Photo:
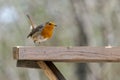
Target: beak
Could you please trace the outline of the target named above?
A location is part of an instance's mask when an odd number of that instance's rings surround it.
[[[57,25],[53,25],[56,27],[57,27]]]

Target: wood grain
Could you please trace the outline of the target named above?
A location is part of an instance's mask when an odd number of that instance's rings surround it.
[[[38,47],[26,46],[21,46],[17,47],[14,47],[13,51],[15,59],[22,60],[38,60],[49,61],[68,62],[66,61],[73,62],[116,62],[120,61],[120,47],[104,48],[106,47],[90,47],[86,46],[82,47],[50,47],[42,46]]]

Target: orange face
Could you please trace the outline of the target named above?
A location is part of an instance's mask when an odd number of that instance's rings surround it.
[[[45,28],[42,30],[41,34],[44,38],[48,38],[52,37],[53,31],[56,26],[57,25],[53,22],[48,22],[45,24]]]

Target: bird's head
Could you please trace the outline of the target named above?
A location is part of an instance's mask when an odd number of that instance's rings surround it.
[[[44,24],[48,27],[49,27],[53,28],[58,26],[53,22],[46,22],[46,24]]]

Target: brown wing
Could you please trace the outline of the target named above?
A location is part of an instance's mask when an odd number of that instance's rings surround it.
[[[34,34],[39,31],[40,32],[41,32],[44,26],[42,25],[40,25],[38,26],[30,32],[28,36],[27,37],[27,38],[32,36]]]

